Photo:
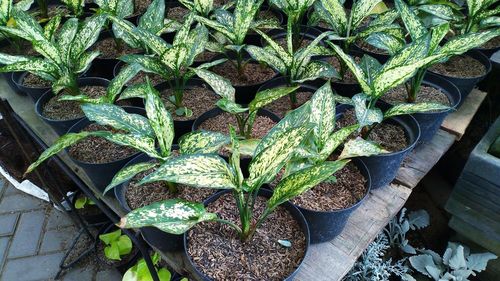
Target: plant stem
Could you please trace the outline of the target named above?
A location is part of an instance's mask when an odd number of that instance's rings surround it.
[[[166,182],[167,187],[170,193],[175,194],[179,193],[178,192],[178,190],[175,183],[170,182]]]
[[[235,114],[236,119],[237,119],[239,134],[241,136],[246,137],[245,127],[245,123],[244,118],[240,115],[242,114]]]
[[[215,221],[228,225],[237,231],[240,236],[242,235],[242,229],[238,226],[230,221],[221,219],[218,219]]]
[[[415,103],[417,98],[417,96],[420,91],[421,86],[425,73],[426,69],[420,69],[412,79],[405,85],[406,87],[408,96],[407,97],[407,102],[411,103]]]

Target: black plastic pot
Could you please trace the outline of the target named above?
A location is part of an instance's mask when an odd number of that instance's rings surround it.
[[[185,134],[191,132],[193,124],[196,118],[191,119],[182,121],[174,120],[174,128],[175,132],[174,143],[176,144],[179,138],[180,137]],[[197,86],[204,87],[211,90],[211,87],[202,80],[200,79],[190,79],[186,84],[186,88],[188,88]],[[156,86],[155,87],[160,93],[165,90],[171,88],[170,84],[167,81]]]
[[[22,84],[25,77],[30,73],[26,72],[15,72],[13,73],[12,73],[10,78],[11,83],[15,85],[15,86],[18,90],[19,91],[31,97],[33,101],[35,101],[39,100],[42,95],[51,90],[51,87],[28,87]]]
[[[107,222],[111,223],[111,222],[107,216],[101,211],[99,209],[97,206],[94,205],[90,208],[95,208],[99,210],[101,212],[94,214],[86,214],[86,213],[82,211],[76,210],[88,224],[93,225],[107,223]],[[77,199],[82,193],[78,191],[69,196],[70,203],[74,206]]]
[[[43,115],[43,107],[50,99],[54,97],[54,94],[50,90],[45,92],[37,101],[35,105],[35,111],[38,116],[47,123],[60,135],[64,134],[74,125],[80,120],[85,117],[84,116],[69,120],[57,120],[48,118]],[[107,87],[109,84],[109,80],[103,78],[95,77],[89,77],[85,78],[79,78],[78,81],[79,86],[102,86]]]
[[[491,48],[492,49],[478,48],[473,49],[479,51],[487,57],[489,58],[495,53],[500,50],[500,45],[499,47]]]
[[[72,161],[82,168],[94,184],[94,185],[99,191],[103,192],[105,188],[110,182],[116,173],[127,163],[132,159],[140,153],[136,153],[127,157],[112,162],[106,163],[89,163],[80,161],[74,158],[68,153]],[[68,131],[68,133],[77,133],[82,131],[87,126],[92,123],[89,119],[84,118],[78,122],[71,127]],[[141,108],[135,107],[122,107],[126,112],[131,113],[139,114],[145,116],[145,110]],[[65,150],[68,152],[69,148]]]
[[[127,256],[127,259],[119,261],[116,261],[115,268],[123,275],[130,267],[134,266],[140,257],[141,253],[133,244],[132,252]],[[115,231],[119,228],[112,223],[108,224],[104,224],[99,230],[97,237],[95,241],[94,246],[96,254],[98,250],[98,244],[103,242],[99,239],[99,235],[104,234]],[[97,254],[98,259],[99,260],[103,258],[100,254]],[[101,260],[99,261],[105,264],[107,262]]]
[[[183,245],[183,239],[182,235],[176,235],[167,233],[160,230],[154,227],[142,227],[140,231],[145,241],[149,244],[153,246],[163,252],[177,251],[182,249]],[[128,181],[114,188],[114,193],[121,206],[127,213],[132,210],[128,204],[125,194],[130,181]],[[153,159],[145,154],[140,154],[128,162],[124,167],[130,166],[134,164],[147,162]]]
[[[486,73],[481,76],[477,77],[467,78],[453,77],[444,75],[434,72],[430,70],[428,72],[435,74],[444,78],[448,80],[457,86],[461,93],[461,97],[462,99],[460,105],[461,105],[468,95],[476,85],[478,83],[484,79],[488,74],[491,70],[492,67],[489,58],[479,51],[475,50],[470,50],[464,54],[477,60],[486,67]]]
[[[300,264],[297,267],[284,281],[292,281],[299,271],[301,266],[306,258],[308,253],[310,242],[310,234],[308,225],[302,213],[293,205],[289,202],[284,202],[281,206],[285,208],[299,224],[304,234],[306,239],[305,244],[305,250],[304,257]],[[197,276],[197,280],[210,281],[214,280],[206,276],[197,268],[187,250],[188,248],[187,246],[189,242],[188,235],[188,231],[184,235],[185,254],[190,265],[193,269]],[[206,206],[214,202],[221,196],[226,193],[231,192],[230,190],[225,190],[215,194],[205,201],[204,204]],[[263,196],[269,198],[272,196],[272,191],[265,189],[260,189],[258,193],[259,196]]]
[[[359,207],[365,199],[371,188],[371,179],[369,170],[362,160],[355,158],[352,160],[366,180],[366,185],[367,190],[363,197],[355,204],[347,208],[339,210],[329,211],[317,211],[311,210],[295,205],[303,214],[307,222],[310,229],[311,243],[314,244],[329,241],[331,240],[341,233],[344,228],[351,213]]]
[[[376,189],[388,185],[396,176],[398,170],[407,154],[413,150],[419,140],[421,132],[419,125],[415,118],[410,115],[402,115],[400,116],[396,116],[383,121],[383,122],[400,126],[403,129],[408,140],[409,144],[404,150],[367,157],[361,157],[361,159],[366,165],[370,173],[372,185],[371,188]],[[346,105],[339,105],[336,110],[340,114],[344,112],[352,106]],[[389,105],[380,103],[381,104],[377,104],[382,110],[386,110]]]
[[[273,7],[269,7],[268,5],[264,4],[260,7],[260,11],[264,11],[268,10],[272,12],[277,18],[281,26],[285,23],[285,17],[283,13],[279,10]],[[246,37],[245,42],[245,43],[249,45],[262,46],[261,38],[260,34],[259,36],[256,32],[249,32]],[[270,31],[265,29],[266,33]]]
[[[422,85],[429,86],[441,90],[447,97],[450,102],[450,109],[434,112],[429,112],[415,113],[411,115],[417,120],[420,127],[421,133],[419,141],[421,143],[430,142],[439,129],[443,121],[450,112],[456,110],[461,100],[461,94],[458,88],[451,82],[439,76],[432,73],[426,73]]]

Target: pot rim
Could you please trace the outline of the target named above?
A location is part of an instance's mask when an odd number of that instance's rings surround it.
[[[492,64],[489,58],[485,55],[479,50],[475,49],[472,49],[460,55],[470,57],[482,64],[485,68],[485,73],[479,76],[473,77],[456,77],[443,74],[433,71],[429,68],[427,71],[430,73],[441,76],[447,79],[454,79],[466,81],[482,80],[491,72],[492,68]]]

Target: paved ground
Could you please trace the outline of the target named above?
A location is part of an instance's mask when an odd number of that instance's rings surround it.
[[[21,281],[42,280],[52,280],[59,269],[59,264],[71,242],[76,229],[69,217],[53,208],[50,204],[17,190],[4,179],[0,177],[0,281],[8,281],[17,280]],[[89,280],[104,281],[122,280],[120,274],[113,269],[99,271],[96,266],[78,266],[62,276],[61,280],[67,281],[72,280],[85,281]]]

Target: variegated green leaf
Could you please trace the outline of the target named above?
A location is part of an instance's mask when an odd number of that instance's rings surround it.
[[[105,194],[110,190],[119,185],[129,180],[130,180],[138,174],[151,169],[158,165],[157,164],[153,162],[144,162],[125,167],[116,173],[112,180],[105,189],[103,193],[104,194]]]
[[[240,0],[236,2],[236,6],[234,12],[234,23],[233,27],[236,41],[234,43],[239,45],[243,44],[249,29],[254,19],[256,14],[264,0]]]
[[[7,65],[19,62],[25,62],[30,60],[30,58],[28,57],[23,56],[11,55],[4,53],[0,53],[0,64],[5,65]]]
[[[173,120],[171,116],[160,97],[160,93],[155,89],[152,86],[148,78],[147,81],[146,100],[145,104],[146,112],[150,124],[156,136],[160,149],[161,153],[163,157],[167,157],[170,155],[170,151],[174,137],[175,133],[174,128],[174,124]]]
[[[290,66],[291,66],[293,62],[293,58],[291,54],[286,51],[271,38],[266,34],[263,32],[259,30],[254,30],[261,36],[262,36],[269,46],[274,52],[278,58],[279,57],[282,60],[285,65]]]
[[[144,44],[159,56],[161,56],[168,51],[171,47],[171,45],[167,43],[161,38],[153,33],[145,29],[138,27],[137,27],[132,30],[132,32],[140,38]]]
[[[125,55],[118,58],[122,61],[128,64],[132,64],[136,63],[142,66],[143,70],[149,72],[155,73],[167,79],[171,77],[171,73],[169,69],[167,69],[157,57],[150,56],[144,55]]]
[[[429,53],[430,40],[431,36],[423,36],[412,43],[407,45],[402,49],[395,55],[390,58],[383,66],[383,67],[380,71],[380,73],[384,72],[390,69],[404,65],[410,65],[419,61],[423,58],[427,56]]]
[[[237,38],[233,32],[232,28],[231,28],[220,23],[216,21],[212,20],[199,16],[195,16],[196,20],[201,23],[219,32],[224,35],[227,39],[233,43],[236,43]]]
[[[294,151],[308,135],[311,129],[311,125],[307,124],[300,127],[292,128],[287,130],[275,139],[273,143],[265,148],[253,158],[249,166],[249,176],[246,182],[246,184],[250,191],[260,187],[262,184],[270,182],[272,180],[291,157]]]
[[[0,21],[4,26],[8,22],[11,16],[12,2],[11,0],[1,0],[0,3]]]
[[[14,20],[15,18],[17,28],[23,31],[28,37],[32,41],[41,41],[45,40],[43,29],[40,25],[31,15],[26,12],[15,9],[12,9],[12,13]]]
[[[484,29],[492,27],[500,27],[500,16],[490,16],[492,17],[485,18],[480,21],[479,25],[481,29]]]
[[[133,63],[134,64],[129,64],[121,68],[120,71],[116,77],[112,79],[108,87],[106,96],[109,102],[113,104],[116,98],[120,93],[125,85],[134,77],[137,75],[142,68],[139,64]]]
[[[191,69],[196,73],[196,75],[206,82],[214,91],[218,95],[229,100],[234,101],[235,99],[235,90],[228,79],[222,77],[210,71],[204,69],[196,68]]]
[[[292,128],[301,126],[308,122],[311,109],[311,105],[310,100],[298,108],[290,112],[264,136],[259,144],[255,150],[255,155],[260,154],[263,150],[272,145],[277,141],[275,140],[281,139],[283,134]]]
[[[395,9],[391,9],[389,10],[376,16],[376,18],[371,21],[370,22],[369,26],[384,25],[388,25],[392,24],[395,20],[399,18],[400,16],[397,10]]]
[[[368,95],[361,93],[362,94],[357,94],[353,96],[352,100],[354,104],[355,114],[356,114],[356,118],[361,128],[362,127],[369,126],[375,123],[381,123],[383,119],[383,115],[382,111],[378,108],[374,108],[370,106],[371,99]]]
[[[403,0],[395,0],[396,8],[400,14],[406,28],[410,34],[413,40],[416,40],[425,35],[427,31],[425,27],[418,17]]]
[[[246,156],[251,157],[254,155],[256,147],[260,144],[260,139],[240,139],[242,140],[238,140],[239,146],[239,153]],[[234,153],[234,149],[233,149],[231,144],[227,144],[229,145],[225,145],[225,147],[229,152]]]
[[[8,65],[6,65],[0,68],[0,72],[9,72],[26,71],[42,77],[48,80],[54,81],[57,76],[58,70],[57,66],[50,62],[46,60],[39,58],[30,58],[29,60],[21,61],[16,62]]]
[[[90,97],[86,95],[69,95],[63,94],[59,96],[58,101],[77,101],[80,103],[99,104],[106,102],[105,97],[93,98]]]
[[[224,134],[216,132],[208,131],[196,131],[183,135],[179,140],[179,150],[181,154],[193,154],[197,153],[204,154],[214,153],[218,151],[221,147],[230,142],[230,140],[228,136]]]
[[[138,26],[144,29],[151,31],[155,33],[159,32],[163,27],[163,20],[165,16],[165,1],[161,0],[153,0],[149,6],[146,12],[140,17]]]
[[[446,23],[436,26],[431,29],[431,36],[429,48],[429,54],[430,54],[434,53],[439,46],[441,42],[446,35],[449,31],[450,27],[449,23]]]
[[[277,71],[282,74],[285,74],[287,71],[287,65],[283,62],[281,58],[267,51],[263,48],[251,45],[249,45],[245,47],[245,49],[250,55],[253,59],[259,62],[264,63],[268,65]]]
[[[281,204],[302,194],[325,180],[344,167],[350,160],[340,160],[332,162],[328,161],[311,167],[300,170],[288,176],[279,182],[279,183],[275,188],[272,196],[267,203],[267,208],[273,210]]]
[[[225,98],[222,98],[216,102],[217,107],[218,107],[224,111],[232,114],[236,114],[248,111],[248,108],[245,108],[243,107],[239,104],[233,101],[229,100]]]
[[[86,19],[78,30],[78,34],[75,38],[71,46],[71,55],[73,59],[77,59],[80,55],[94,44],[97,40],[103,26],[106,21],[106,15],[102,14],[96,14]]]
[[[182,44],[186,44],[188,37],[189,34],[191,30],[191,26],[194,22],[194,15],[193,13],[189,13],[184,17],[184,21],[181,27],[176,33],[174,37],[173,44],[173,46],[181,45]]]
[[[71,53],[70,46],[74,39],[78,31],[78,19],[74,18],[70,18],[63,24],[60,30],[56,34],[56,42],[58,46],[59,51],[62,53],[65,60],[69,60]]]
[[[318,15],[324,22],[328,23],[331,28],[336,31],[337,34],[341,35],[345,35],[347,30],[348,22],[347,16],[343,6],[342,2],[338,0],[321,0],[315,2],[314,6],[315,10]]]
[[[186,67],[192,65],[196,57],[204,51],[206,42],[208,41],[209,35],[208,29],[204,25],[200,25],[190,31],[188,37],[186,41],[187,48],[187,52],[185,61],[183,62]]]
[[[418,6],[418,10],[425,12],[445,20],[451,20],[455,17],[454,16],[453,8],[449,6],[440,4],[428,4],[424,5],[420,5]]]
[[[319,160],[324,161],[342,144],[343,144],[348,137],[359,128],[359,124],[354,124],[356,125],[353,125],[342,128],[330,135],[324,144],[319,154]]]
[[[83,7],[85,3],[84,0],[61,0],[70,10],[74,15],[79,16],[83,13]]]
[[[367,37],[365,41],[369,44],[377,48],[385,50],[390,54],[393,55],[397,53],[398,51],[404,47],[405,43],[404,41],[389,34],[381,32],[377,32],[379,33],[374,33]]]
[[[164,66],[165,68],[165,66],[173,70],[178,70],[180,71],[187,56],[188,48],[186,44],[177,44],[171,48],[161,55],[160,56],[160,60]]]
[[[158,169],[141,180],[140,184],[161,181],[173,182],[201,188],[228,189],[234,189],[238,188],[234,183],[234,176],[230,168],[223,158],[219,156],[210,154],[193,154],[191,155],[182,155],[178,157],[167,159]]]
[[[490,40],[500,35],[500,28],[476,33],[470,33],[455,37],[451,39],[439,50],[439,54],[444,54],[448,56],[457,55],[464,53],[469,50],[476,47],[480,46]]]
[[[118,106],[110,104],[83,104],[81,107],[86,116],[89,120],[105,126],[110,126],[115,129],[122,130],[132,133],[152,137],[154,136],[154,132],[149,123],[147,118],[137,114],[128,113],[122,108]]]
[[[317,145],[321,148],[326,142],[330,135],[333,131],[335,127],[335,116],[336,112],[335,107],[335,102],[332,90],[329,82],[327,82],[315,92],[311,99],[311,109],[310,122],[315,124],[313,131],[317,141]]]
[[[218,59],[214,61],[205,63],[202,64],[197,67],[199,69],[209,69],[215,66],[223,63],[227,61],[226,57],[221,59]]]
[[[178,235],[182,234],[198,223],[205,221],[212,221],[217,219],[217,215],[206,211],[202,203],[195,203],[186,201],[179,199],[172,199],[163,201],[157,202],[130,212],[120,220],[119,228],[130,228],[155,227],[165,232]]]
[[[255,97],[249,104],[249,108],[250,112],[255,111],[263,107],[284,96],[292,93],[299,89],[299,85],[295,87],[285,87],[273,88],[264,90],[257,92]]]
[[[351,140],[344,144],[344,148],[341,154],[338,159],[345,159],[349,158],[367,156],[378,155],[383,153],[387,153],[389,151],[384,150],[381,146],[371,141],[367,141],[359,137]]]
[[[423,112],[432,111],[438,111],[447,110],[451,107],[437,103],[427,102],[423,102],[421,103],[405,103],[396,105],[392,107],[384,113],[384,118],[387,118],[399,115],[403,115]]]
[[[62,136],[57,140],[39,156],[39,158],[29,166],[25,173],[26,174],[31,172],[37,167],[44,161],[60,152],[64,149],[74,144],[87,137],[92,133],[89,132],[82,132],[78,133],[69,133]]]
[[[62,57],[60,53],[54,44],[44,39],[45,40],[39,41],[32,41],[33,49],[36,51],[48,60],[50,60],[57,68],[62,70],[61,68],[63,64]]]
[[[338,73],[333,66],[326,62],[322,61],[310,61],[302,70],[298,72],[294,80],[293,81],[297,83],[302,83],[306,81],[315,80],[319,78],[329,79],[332,78],[340,78]]]
[[[231,150],[231,155],[229,159],[229,163],[234,175],[235,180],[233,181],[235,182],[237,186],[241,187],[243,183],[244,179],[243,173],[241,169],[240,162],[240,142],[236,133],[236,132],[235,128],[231,125],[229,125],[230,138],[231,142],[230,148]]]
[[[91,133],[93,135],[104,138],[107,140],[117,144],[134,148],[149,155],[150,157],[155,158],[163,159],[163,157],[156,151],[155,146],[155,140],[154,138],[143,135],[124,134],[114,133],[107,131],[99,131]]]
[[[375,6],[380,2],[382,1],[378,0],[356,0],[358,1],[354,1],[354,2],[351,13],[350,19],[350,23],[353,28],[357,28],[363,20],[364,18],[368,16]]]
[[[61,15],[57,15],[51,19],[44,27],[44,35],[47,40],[51,41],[55,33],[58,29],[60,25],[61,21]]]
[[[118,99],[119,100],[123,100],[133,98],[140,98],[145,99],[147,95],[146,90],[143,83],[139,84],[135,84],[131,86],[126,88],[120,95]]]
[[[75,68],[73,71],[76,73],[83,73],[87,71],[90,68],[92,61],[100,55],[100,51],[93,51],[91,52],[86,52],[81,55],[76,63]]]

